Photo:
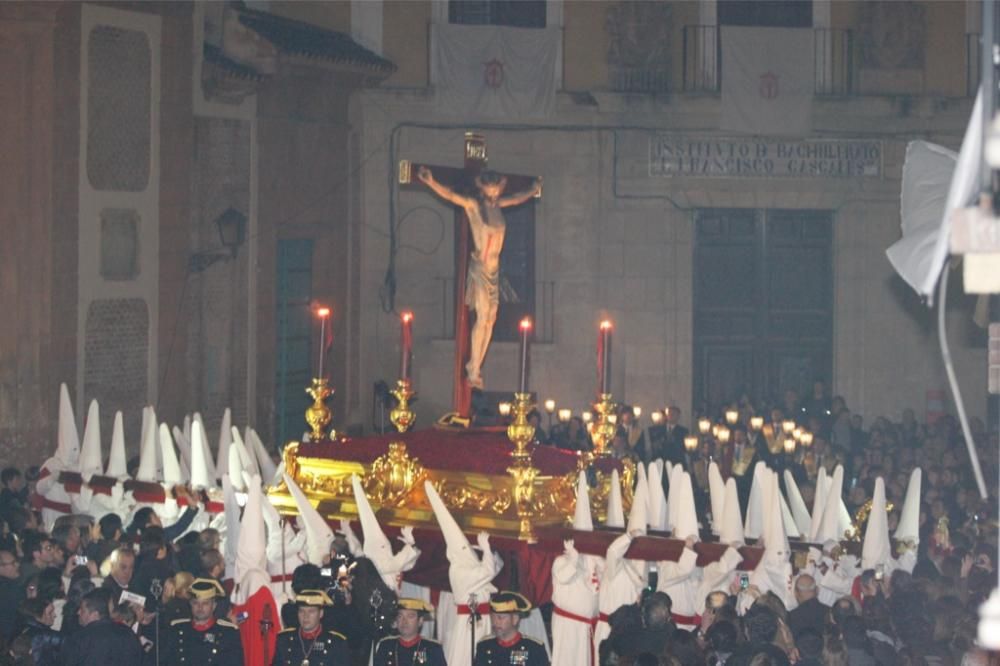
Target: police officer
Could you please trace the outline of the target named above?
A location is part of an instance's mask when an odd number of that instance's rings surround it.
[[[239,630],[235,624],[224,619],[215,619],[216,600],[226,595],[218,580],[198,577],[190,586],[191,618],[177,619],[171,622],[160,656],[160,663],[169,664],[193,663],[202,666],[243,666],[243,651]]]
[[[399,598],[397,605],[398,609],[395,625],[398,634],[383,638],[377,645],[372,666],[410,666],[414,665],[441,666],[447,665],[441,644],[436,641],[422,637],[421,632],[424,622],[429,618],[433,608],[430,604],[422,600],[413,598]]]
[[[478,642],[475,659],[475,666],[503,665],[534,666],[549,666],[549,659],[543,644],[536,640],[521,635],[518,629],[521,618],[526,617],[532,607],[531,603],[523,596],[515,592],[501,591],[492,595],[490,601],[490,615],[493,634]]]
[[[304,590],[295,597],[299,626],[286,629],[278,633],[273,666],[351,666],[351,657],[345,637],[337,632],[323,629],[322,622],[324,609],[334,604],[325,591],[319,590]]]

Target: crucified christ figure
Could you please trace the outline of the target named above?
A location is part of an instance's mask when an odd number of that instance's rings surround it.
[[[492,171],[484,171],[475,180],[477,196],[464,196],[435,180],[430,169],[421,166],[417,174],[419,179],[441,198],[463,208],[469,221],[473,246],[468,267],[466,283],[465,304],[476,312],[476,320],[471,332],[470,356],[465,368],[469,385],[474,388],[483,389],[481,369],[490,341],[499,303],[499,280],[500,258],[505,236],[506,226],[501,209],[521,204],[541,192],[542,180],[537,178],[533,187],[520,193],[503,196],[508,179]]]

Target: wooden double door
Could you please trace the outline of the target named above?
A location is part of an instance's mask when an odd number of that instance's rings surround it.
[[[694,303],[694,411],[715,415],[721,408],[746,394],[757,404],[781,404],[785,392],[792,388],[802,397],[809,395],[814,380],[831,381],[833,329],[832,214],[826,211],[730,209],[698,210],[695,218]]]

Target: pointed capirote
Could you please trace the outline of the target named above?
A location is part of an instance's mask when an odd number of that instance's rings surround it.
[[[160,478],[157,474],[157,452],[159,448],[157,431],[158,427],[155,417],[150,413],[146,420],[146,430],[142,435],[139,465],[136,474],[136,480],[156,483]]]
[[[661,468],[653,462],[649,463],[647,475],[648,505],[647,509],[649,529],[659,531],[663,531],[667,518],[664,510],[666,502],[662,485]]]
[[[725,495],[719,538],[721,543],[729,545],[736,543],[741,544],[745,543],[743,528],[743,521],[740,509],[738,490],[735,479],[732,477],[727,480],[725,488]]]
[[[186,439],[190,442],[192,439],[192,419],[190,414],[186,414],[184,418],[183,423],[183,427],[182,431]]]
[[[233,486],[236,491],[241,493],[246,491],[242,477],[244,469],[242,463],[237,447],[233,442],[227,449],[228,457],[228,475]]]
[[[235,566],[235,579],[237,584],[233,600],[238,604],[243,603],[261,588],[270,584],[271,579],[267,572],[266,529],[263,511],[263,505],[266,501],[262,496],[260,476],[246,474],[243,479],[248,495],[241,522]]]
[[[446,545],[446,553],[451,565],[468,566],[477,566],[480,562],[479,557],[474,553],[467,538],[431,483],[428,479],[424,484],[425,493],[434,513]]]
[[[678,488],[676,494],[672,494],[677,505],[676,521],[672,528],[673,536],[678,539],[686,539],[693,536],[696,540],[700,540],[698,521],[691,480],[689,473],[675,468],[674,480]]]
[[[258,464],[265,487],[276,483],[277,467],[264,446],[257,432],[253,428],[247,427],[246,442],[251,448],[252,452],[255,456]]]
[[[222,473],[229,469],[229,454],[228,450],[232,439],[231,426],[231,410],[227,407],[224,412],[220,428],[218,442],[216,466],[216,471],[217,477],[221,478]],[[235,479],[230,480],[236,485]]]
[[[194,423],[198,423],[200,425],[203,437],[202,442],[205,464],[209,472],[210,478],[216,480],[220,480],[221,476],[228,473],[228,457],[225,466],[217,475],[215,461],[211,449],[209,440],[207,434],[207,430],[200,412],[195,412],[192,419],[192,428]]]
[[[190,439],[184,435],[184,430],[175,426],[170,429],[179,454],[179,460],[183,469],[185,465],[190,470],[191,462],[191,448]]]
[[[788,538],[800,538],[801,534],[794,517],[784,496],[780,490],[780,486],[776,486],[779,499],[784,529]],[[774,483],[778,484],[777,472],[774,472],[776,478]]]
[[[333,531],[317,510],[310,502],[303,491],[287,473],[283,477],[287,487],[298,508],[300,519],[307,533],[305,553],[309,562],[318,566],[322,566],[324,557],[329,555],[331,545],[334,539]]]
[[[920,501],[922,474],[921,470],[918,466],[911,473],[898,524],[894,535],[896,540],[900,542],[911,542],[915,544],[919,544],[919,523]]]
[[[150,430],[152,439],[154,443],[151,448],[153,452],[154,468],[154,478],[158,481],[163,479],[163,465],[162,450],[158,443],[158,420],[154,406],[147,406],[147,426]]]
[[[259,469],[257,465],[256,457],[251,453],[238,429],[234,425],[231,429],[231,446],[236,448],[243,470],[251,474],[260,475]]]
[[[810,526],[808,534],[810,543],[816,543],[821,530],[823,515],[825,511],[826,501],[826,497],[828,493],[830,480],[824,467],[820,467],[818,472],[815,486],[814,497],[810,521]]]
[[[767,470],[766,464],[760,461],[754,467],[751,487],[744,526],[744,532],[745,538],[755,539],[763,536],[765,519],[764,512],[764,496],[763,477]]]
[[[80,440],[75,420],[75,416],[69,396],[67,385],[63,383],[60,387],[60,396],[57,441],[57,447],[53,457],[62,464],[63,468],[68,471],[76,469],[79,463],[80,447]]]
[[[103,464],[101,446],[100,412],[98,403],[96,399],[91,401],[85,425],[82,445],[80,453],[78,471],[85,480],[89,480],[92,475],[101,475],[103,471]]]
[[[622,502],[621,483],[617,468],[612,470],[608,499],[607,512],[605,522],[605,527],[624,528],[625,524],[625,519]]]
[[[356,475],[352,475],[352,486],[363,535],[363,550],[367,557],[374,560],[372,556],[378,554],[392,556],[391,542],[382,529],[369,502],[366,494],[362,486],[360,478]]]
[[[681,501],[678,494],[681,490],[681,479],[684,472],[682,465],[678,464],[671,467],[667,466],[668,474],[668,491],[666,497],[666,519],[663,530],[673,531],[679,520],[679,512],[681,505]]]
[[[215,486],[214,476],[212,476],[208,467],[208,460],[206,456],[205,433],[202,424],[197,420],[192,422],[191,433],[191,452],[192,456],[191,467],[191,486],[195,489],[207,489]]]
[[[629,534],[645,534],[648,526],[648,488],[646,476],[641,473],[637,475],[637,481],[633,496],[633,500],[626,529]],[[642,466],[640,464],[637,469],[642,470]]]
[[[222,550],[225,562],[225,578],[235,579],[235,569],[239,546],[240,520],[240,506],[236,491],[227,473],[221,481],[224,504],[224,528]]]
[[[882,477],[877,477],[873,491],[872,502],[865,533],[862,551],[862,570],[873,569],[880,565],[884,566],[888,564],[891,558],[891,545],[889,535],[884,482]]]
[[[725,482],[722,477],[717,463],[714,460],[709,463],[708,470],[708,477],[710,496],[710,505],[712,516],[711,523],[712,529],[712,533],[716,535],[720,534],[725,498]]]
[[[578,475],[575,509],[573,523],[574,530],[589,531],[593,531],[593,523],[589,498],[589,487],[585,472],[581,470]]]
[[[800,534],[808,538],[811,526],[811,518],[799,488],[790,470],[786,469],[783,474],[787,496],[789,506],[796,525]]]
[[[816,542],[821,543],[828,541],[841,541],[844,535],[840,528],[840,506],[843,483],[843,468],[838,465],[835,470],[827,490],[825,506],[819,532],[817,536]]]
[[[112,433],[110,453],[107,467],[104,474],[109,477],[120,479],[127,477],[127,461],[125,449],[125,443],[123,423],[123,415],[121,411],[117,411],[114,418]]]
[[[182,474],[172,438],[167,424],[160,424],[158,430],[158,435],[159,443],[163,460],[163,483],[170,487],[182,483]]]
[[[772,473],[767,475],[764,481],[770,486],[765,495],[769,503],[766,510],[773,519],[766,521],[767,530],[763,536],[766,558],[775,563],[787,564],[789,551],[787,535],[784,529],[784,522],[781,518],[781,509],[780,504],[781,498],[777,475]]]

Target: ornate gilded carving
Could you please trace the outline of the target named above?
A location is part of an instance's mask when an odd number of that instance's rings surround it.
[[[384,506],[398,506],[414,488],[424,480],[426,473],[424,468],[417,458],[411,458],[404,443],[400,442],[391,442],[387,453],[375,460],[372,464],[370,473],[365,476],[363,483],[366,493],[373,501]]]
[[[513,491],[515,506],[519,522],[519,539],[533,544],[537,539],[533,529],[532,520],[536,516],[537,508],[534,501],[535,479],[539,470],[529,465],[513,465],[507,470],[514,478],[514,491]]]
[[[442,499],[449,508],[460,512],[465,511],[490,512],[497,514],[504,514],[511,505],[512,499],[510,492],[506,490],[493,491],[485,490],[479,490],[465,486],[458,485],[449,481],[441,480],[434,483],[435,487]]]
[[[611,416],[615,413],[616,405],[611,399],[611,394],[601,394],[598,401],[594,405],[594,409],[598,416],[591,430],[591,434],[594,445],[593,455],[597,458],[608,457],[610,453],[607,447],[613,438],[617,427],[611,420]]]

